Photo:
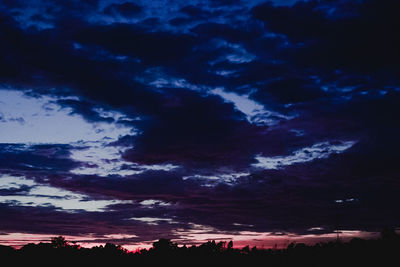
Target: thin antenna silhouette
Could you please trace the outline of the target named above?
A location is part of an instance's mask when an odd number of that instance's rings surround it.
[[[340,237],[339,234],[340,236],[340,231],[338,227],[336,231],[337,235],[336,240],[338,242],[340,241]]]

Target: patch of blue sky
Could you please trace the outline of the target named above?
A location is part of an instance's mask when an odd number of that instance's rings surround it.
[[[285,115],[275,111],[267,110],[265,106],[251,99],[246,95],[240,95],[236,93],[232,92],[226,92],[221,88],[218,88],[211,90],[211,93],[220,96],[224,101],[232,103],[236,109],[246,115],[246,117],[249,122],[260,126],[265,125],[269,125],[269,126],[277,124],[281,121],[289,120],[295,117],[295,115]]]
[[[99,200],[93,199],[86,195],[80,193],[76,193],[71,191],[42,184],[39,184],[32,180],[19,176],[14,176],[2,175],[0,178],[0,189],[19,189],[29,187],[23,194],[4,194],[0,195],[0,203],[5,203],[9,205],[18,206],[43,207],[51,207],[68,212],[76,212],[82,210],[89,212],[100,212],[108,210],[108,206],[116,204],[129,204],[134,202],[126,200],[103,200],[105,199]]]
[[[63,144],[80,141],[95,141],[104,139],[115,140],[122,136],[136,133],[133,128],[113,122],[88,122],[79,114],[72,113],[72,109],[60,106],[55,102],[61,98],[57,98],[48,96],[32,97],[26,95],[20,91],[14,90],[0,90],[0,113],[2,118],[0,122],[0,143],[34,143]],[[124,118],[124,115],[118,112],[106,111],[100,108],[96,111],[103,117],[111,117],[115,119]]]

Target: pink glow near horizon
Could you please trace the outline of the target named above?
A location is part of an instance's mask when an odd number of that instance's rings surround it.
[[[228,242],[232,240],[235,248],[242,248],[246,246],[268,249],[269,248],[285,248],[291,243],[303,243],[311,245],[321,242],[335,241],[337,237],[337,233],[322,234],[318,235],[314,234],[299,235],[295,234],[274,234],[266,232],[256,232],[246,231],[235,234],[225,234],[219,233],[213,234],[209,233],[199,233],[198,230],[189,230],[185,237],[171,240],[181,245],[198,245],[213,240],[217,242],[222,241]],[[83,236],[65,236],[66,240],[86,248],[103,245],[107,242],[118,244],[129,251],[135,251],[141,249],[149,249],[156,240],[153,240],[123,244],[127,236],[115,234],[107,236],[95,237],[91,235]],[[28,243],[38,243],[42,242],[46,243],[50,242],[51,238],[58,235],[19,233],[9,233],[0,235],[0,244],[19,248]],[[349,231],[341,230],[339,236],[341,241],[348,241],[356,237],[368,239],[377,238],[380,234],[376,232],[356,231]],[[104,241],[108,239],[110,241]]]

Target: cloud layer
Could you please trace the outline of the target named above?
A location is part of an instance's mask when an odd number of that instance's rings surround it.
[[[171,238],[189,243],[219,236],[261,245],[253,236],[259,236],[266,245],[279,234],[308,238],[328,238],[337,228],[357,234],[378,231],[386,226],[398,227],[399,169],[396,159],[400,148],[398,119],[400,98],[398,17],[396,13],[399,4],[395,0],[375,1],[326,0],[294,1],[151,1],[55,1],[39,0],[31,3],[24,1],[3,1],[0,10],[0,212],[5,215],[0,218],[0,242],[9,242],[11,236],[64,235],[94,244],[108,240],[126,245],[146,245],[161,237]]]

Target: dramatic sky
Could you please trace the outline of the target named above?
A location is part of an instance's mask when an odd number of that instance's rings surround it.
[[[335,237],[335,230],[340,229],[342,237],[371,236],[384,227],[400,227],[400,164],[399,160],[400,142],[400,34],[400,3],[396,0],[318,0],[302,1],[166,0],[139,1],[119,0],[0,0],[0,243],[11,245],[47,240],[50,236],[61,235],[87,246],[110,242],[130,247],[145,247],[161,237],[180,243],[194,244],[209,239],[233,239],[236,246],[247,245],[267,246],[295,241],[311,242]]]

